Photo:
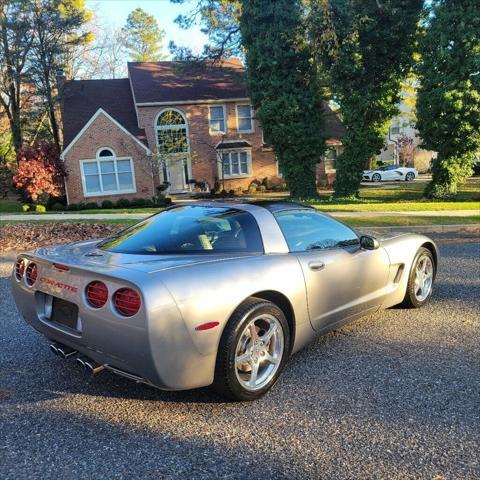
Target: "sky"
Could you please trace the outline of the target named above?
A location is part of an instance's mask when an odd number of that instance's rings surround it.
[[[139,8],[156,17],[160,26],[165,32],[164,53],[169,54],[168,47],[169,41],[174,41],[177,45],[182,46],[190,47],[194,52],[199,53],[206,42],[206,36],[200,32],[199,27],[193,28],[187,31],[181,29],[173,22],[178,14],[187,13],[195,6],[195,0],[188,0],[182,5],[173,4],[168,0],[86,0],[87,8],[94,11],[98,18],[101,25],[112,25],[117,27],[121,27],[125,24],[128,14],[134,9]]]

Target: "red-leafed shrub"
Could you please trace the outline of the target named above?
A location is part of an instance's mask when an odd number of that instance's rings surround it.
[[[13,181],[16,188],[23,191],[24,195],[33,202],[37,202],[40,198],[49,196],[58,197],[64,194],[64,183],[65,171],[62,163],[60,159],[58,150],[53,144],[47,143],[39,143],[29,147],[23,148],[17,155],[18,166],[13,177]]]

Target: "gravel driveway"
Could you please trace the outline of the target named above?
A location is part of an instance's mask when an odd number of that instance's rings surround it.
[[[441,245],[442,263],[432,303],[419,311],[391,309],[351,324],[320,339],[291,359],[280,381],[264,399],[251,404],[226,404],[207,390],[168,394],[105,373],[90,379],[72,360],[63,361],[49,352],[47,341],[20,320],[10,295],[7,276],[11,267],[4,261],[0,266],[0,479],[86,479],[174,479],[221,478],[242,479],[384,479],[388,478],[463,479],[480,478],[480,302],[480,243],[446,243]]]

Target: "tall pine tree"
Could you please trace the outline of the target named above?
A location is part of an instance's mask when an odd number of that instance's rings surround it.
[[[163,59],[162,49],[164,36],[164,32],[159,26],[155,17],[149,14],[139,7],[131,12],[128,16],[126,24],[122,30],[124,41],[124,45],[128,51],[133,61],[140,62],[158,61]]]
[[[351,197],[358,194],[363,169],[367,166],[369,159],[382,151],[389,121],[398,111],[401,84],[412,67],[417,25],[422,10],[423,0],[336,0],[311,0],[312,7],[311,32],[320,66],[327,69],[329,74],[323,76],[328,80],[334,100],[339,104],[343,122],[348,132],[343,138],[344,152],[338,159],[335,192],[336,197]]]
[[[423,140],[424,147],[439,152],[432,169],[432,180],[426,189],[427,196],[434,198],[447,198],[456,194],[458,184],[464,181],[470,174],[475,152],[480,151],[480,4],[472,0],[438,0],[433,3],[431,14],[427,20],[425,33],[420,42],[421,61],[418,67],[420,85],[417,101],[417,127]]]
[[[251,99],[258,119],[262,125],[266,141],[272,144],[291,195],[296,198],[311,198],[317,195],[314,170],[324,147],[321,100],[309,44],[305,39],[304,23],[301,17],[301,2],[297,0],[243,0],[240,24],[243,45],[245,49]]]

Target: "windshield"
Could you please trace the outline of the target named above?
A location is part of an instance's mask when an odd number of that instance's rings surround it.
[[[214,253],[263,253],[263,245],[260,232],[253,216],[247,212],[230,208],[223,208],[200,206],[183,206],[164,211],[117,234],[101,242],[98,247],[104,250],[117,253],[140,254],[191,254]]]

